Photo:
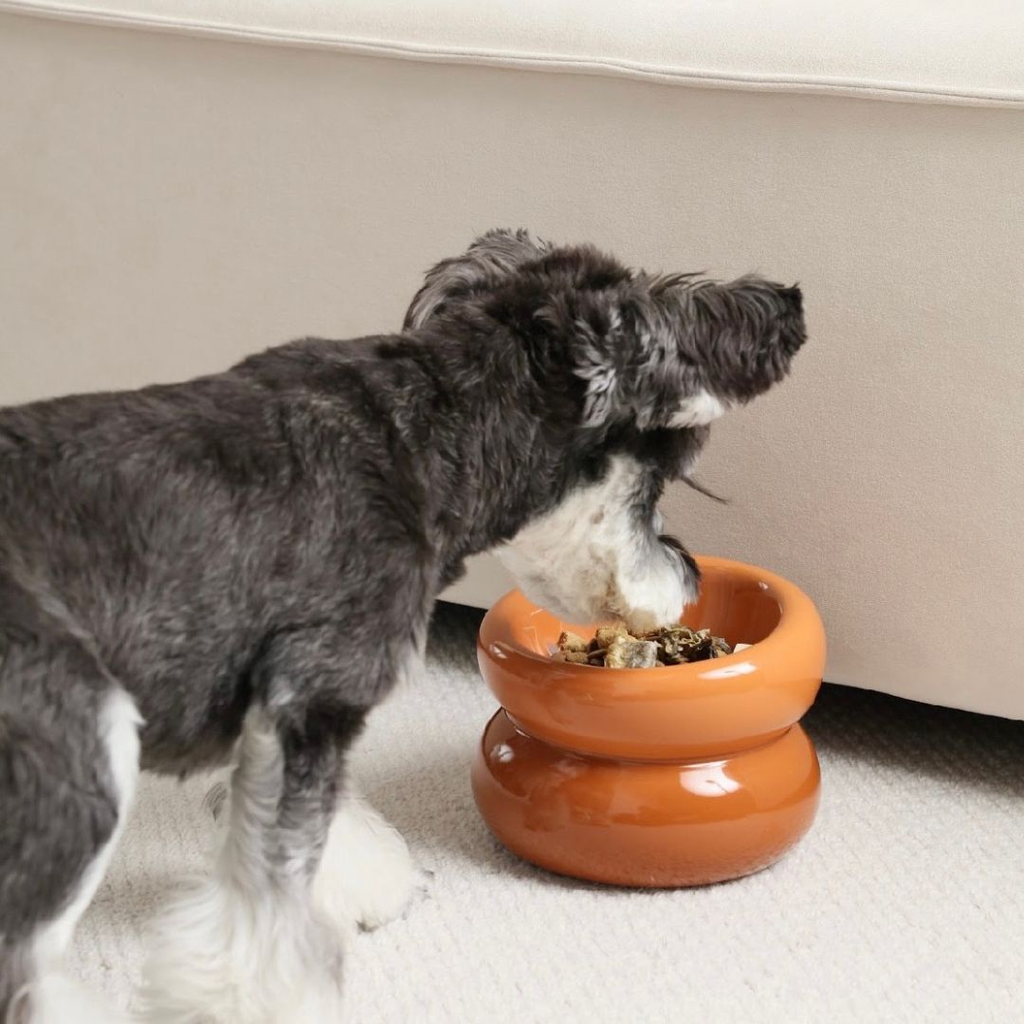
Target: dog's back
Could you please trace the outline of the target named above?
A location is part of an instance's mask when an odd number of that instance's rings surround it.
[[[226,380],[212,379],[186,385],[119,394],[80,396],[0,412],[0,569],[17,582],[21,598],[0,607],[0,636],[27,602],[44,611],[52,623],[85,643],[100,662],[140,700],[201,668],[208,675],[214,654],[228,664],[245,639],[234,636],[239,622],[254,612],[249,582],[238,570],[247,559],[264,557],[268,547],[251,548],[260,523],[269,532],[280,526],[276,493],[265,510],[250,507],[260,499],[260,488],[278,491],[283,485],[255,398]],[[5,705],[5,687],[0,683],[0,709]]]
[[[318,603],[355,601],[337,557],[353,518],[340,517],[335,506],[340,479],[321,487],[319,459],[329,458],[330,470],[343,476],[348,455],[333,436],[328,455],[311,445],[308,393],[273,394],[248,374],[231,372],[182,384],[122,393],[70,397],[0,412],[0,570],[15,587],[0,604],[0,637],[11,643],[27,607],[85,647],[134,698],[147,721],[143,736],[146,763],[176,772],[223,759],[249,702],[247,668],[268,630],[317,615]],[[0,713],[10,713],[15,686],[0,667]],[[370,446],[358,423],[347,417],[343,427],[364,450]],[[372,536],[362,529],[362,546],[371,546]],[[349,507],[359,503],[359,492],[347,497]],[[218,708],[217,722],[211,724],[210,707]]]
[[[290,520],[288,459],[259,389],[227,376],[128,393],[72,397],[0,411],[0,1021],[72,1019],[63,1004],[57,964],[75,923],[102,878],[139,771],[141,708],[148,719],[144,739],[149,762],[171,770],[199,767],[227,755],[250,699],[246,670],[265,624],[275,556],[287,554]],[[73,1019],[90,1019],[77,1004]]]
[[[6,1020],[54,1017],[60,1009],[58,959],[76,916],[74,905],[87,902],[95,887],[88,877],[90,865],[102,863],[104,850],[112,846],[122,801],[129,795],[133,779],[115,780],[109,735],[131,735],[134,713],[127,698],[114,689],[89,640],[58,596],[61,579],[54,567],[72,562],[64,540],[74,535],[75,506],[59,468],[68,451],[56,440],[54,419],[63,419],[58,403],[0,414],[0,916],[0,1015]],[[81,424],[69,402],[68,441],[72,443]]]
[[[410,623],[425,601],[410,572],[419,524],[406,513],[403,501],[418,485],[386,450],[389,421],[371,401],[377,364],[353,372],[369,345],[309,341],[273,350],[221,375],[133,392],[76,396],[0,411],[0,1004],[0,1022],[33,964],[45,971],[46,945],[58,948],[101,877],[140,763],[166,771],[190,771],[226,759],[253,698],[259,659],[269,637],[311,621],[347,621],[355,644],[369,652],[382,647],[365,612],[364,581],[371,576],[396,607],[396,622]],[[360,485],[346,489],[346,475],[362,466]],[[388,578],[388,562],[401,570],[402,588]]]
[[[81,1005],[66,1006],[76,995],[65,990],[58,964],[76,920],[102,878],[138,774],[138,716],[134,702],[107,662],[115,657],[137,558],[127,524],[147,503],[140,473],[162,420],[151,403],[123,395],[73,397],[0,412],[0,1020],[91,1019]],[[154,483],[148,489],[150,498],[163,487]]]

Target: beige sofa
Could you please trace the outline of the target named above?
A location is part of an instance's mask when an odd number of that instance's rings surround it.
[[[732,274],[756,269],[804,285],[813,337],[788,385],[717,427],[701,479],[733,500],[724,510],[680,488],[665,501],[668,524],[695,548],[765,564],[801,583],[819,603],[831,636],[829,679],[924,700],[1024,719],[1024,4],[986,0],[961,5],[912,0],[708,4],[442,0],[420,3],[206,0],[98,0],[93,4],[0,0],[0,313],[0,405],[71,390],[128,386],[216,370],[246,352],[308,332],[340,336],[394,329],[424,267],[491,225],[525,225],[554,240],[591,239],[646,267]],[[483,559],[449,597],[485,604],[505,585],[493,563]]]

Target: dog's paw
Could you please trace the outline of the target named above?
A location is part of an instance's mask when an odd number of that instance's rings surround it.
[[[402,836],[368,805],[356,798],[350,798],[341,808],[333,821],[314,886],[314,900],[329,917],[344,927],[356,925],[366,930],[372,930],[403,916],[410,905],[426,894],[430,875],[418,868]]]
[[[421,869],[410,861],[410,867],[392,865],[387,875],[382,872],[376,874],[376,885],[372,882],[350,898],[349,905],[354,907],[356,924],[364,931],[373,931],[395,920],[404,919],[415,904],[428,896],[432,873]]]
[[[632,632],[645,632],[677,622],[686,607],[697,602],[700,592],[700,575],[695,561],[682,545],[672,537],[663,536],[658,538],[658,544],[650,549],[649,557],[637,565],[632,566],[629,574],[620,579],[618,592],[614,600],[614,612],[624,620]]]

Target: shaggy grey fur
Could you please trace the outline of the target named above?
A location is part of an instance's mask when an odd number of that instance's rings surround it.
[[[386,694],[421,646],[436,593],[457,577],[467,556],[501,544],[580,485],[600,478],[614,453],[630,453],[646,468],[634,499],[638,517],[650,523],[665,481],[684,474],[708,431],[666,427],[679,403],[702,388],[729,402],[747,401],[780,379],[805,337],[799,291],[753,277],[729,284],[634,273],[595,249],[537,244],[524,233],[493,232],[431,272],[409,310],[404,334],[344,341],[305,339],[258,354],[223,373],[180,384],[58,399],[0,411],[0,1017],[30,969],[24,952],[34,933],[70,902],[83,872],[114,828],[118,808],[96,726],[97,707],[113,685],[132,695],[145,722],[141,735],[144,767],[182,773],[227,759],[247,710],[257,702],[273,717],[284,754],[284,796],[267,847],[284,861],[303,850],[312,871],[334,803],[344,754],[371,708]],[[682,573],[696,570],[682,546],[672,541]]]

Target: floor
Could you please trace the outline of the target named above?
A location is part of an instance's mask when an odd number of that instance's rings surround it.
[[[805,724],[817,744],[823,770],[823,804],[816,826],[800,846],[772,869],[742,881],[692,891],[620,891],[554,877],[519,862],[496,845],[478,818],[469,789],[467,763],[494,702],[477,676],[473,644],[478,613],[443,605],[433,631],[425,678],[378,710],[358,752],[354,771],[367,795],[405,834],[423,865],[435,872],[430,896],[413,907],[405,920],[355,939],[347,965],[349,1019],[360,1024],[526,1024],[530,1022],[770,1024],[1024,1021],[1024,724],[916,705],[868,692],[826,686]],[[210,833],[200,804],[208,782],[146,779],[112,873],[80,927],[74,959],[76,971],[124,1002],[139,971],[144,923],[170,879],[202,865]]]

